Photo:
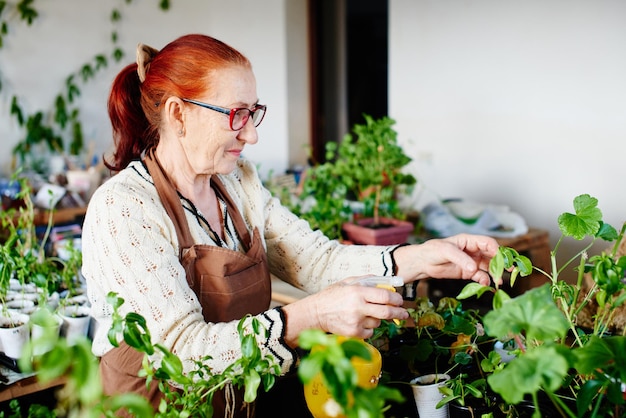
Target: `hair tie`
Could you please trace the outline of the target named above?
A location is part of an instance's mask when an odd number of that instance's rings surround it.
[[[139,78],[140,82],[144,82],[152,60],[156,55],[159,51],[151,47],[141,43],[139,43],[136,51],[137,71]]]

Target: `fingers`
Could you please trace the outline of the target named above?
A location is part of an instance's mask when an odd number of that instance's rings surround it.
[[[401,295],[390,290],[372,287],[341,285],[333,286],[316,295],[317,303],[316,311],[319,316],[319,323],[324,331],[340,335],[363,338],[367,338],[372,335],[374,329],[380,325],[382,319],[390,320],[397,319],[408,319],[408,312],[402,306],[403,300]]]

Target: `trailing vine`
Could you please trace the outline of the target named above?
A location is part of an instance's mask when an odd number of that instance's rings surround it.
[[[118,43],[118,27],[122,19],[122,13],[120,7],[114,7],[108,16],[112,25],[111,38],[112,51],[97,54],[66,77],[63,88],[56,96],[51,111],[37,111],[28,115],[21,106],[19,98],[14,94],[11,99],[10,115],[15,118],[20,128],[25,129],[25,135],[12,149],[13,161],[11,169],[15,170],[17,165],[28,165],[36,171],[42,172],[46,169],[42,160],[35,158],[32,152],[35,147],[46,146],[48,151],[63,154],[67,151],[71,155],[79,155],[84,147],[84,136],[77,101],[81,94],[81,87],[93,79],[113,61],[120,62],[125,55]],[[0,0],[0,49],[4,46],[5,38],[11,33],[14,21],[24,21],[30,27],[39,16],[34,0],[20,0],[14,3],[4,0]],[[159,0],[159,8],[164,11],[170,10],[170,0]],[[66,150],[64,136],[71,139]],[[123,0],[125,5],[131,4],[133,0]],[[2,78],[0,78],[0,91],[2,91]]]

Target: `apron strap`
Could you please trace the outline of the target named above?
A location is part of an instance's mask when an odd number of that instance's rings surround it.
[[[174,223],[180,245],[180,255],[182,256],[186,249],[191,248],[194,244],[183,208],[178,195],[174,186],[163,169],[154,152],[154,147],[147,154],[145,159],[149,172],[153,179],[159,196],[166,211]],[[214,175],[211,179],[212,184],[217,192],[226,204],[229,216],[231,216],[233,223],[245,250],[248,252],[252,244],[250,234],[242,216],[218,176]]]
[[[242,216],[230,196],[226,191],[225,187],[220,179],[217,175],[211,176],[211,181],[216,191],[226,203],[229,216],[232,218],[236,231],[240,238],[246,251],[248,251],[252,245],[250,235]]]
[[[166,174],[154,153],[154,147],[147,153],[145,160],[148,170],[154,181],[159,196],[166,211],[174,223],[180,246],[179,255],[182,255],[184,249],[188,249],[194,245],[193,240],[180,199],[173,184]]]

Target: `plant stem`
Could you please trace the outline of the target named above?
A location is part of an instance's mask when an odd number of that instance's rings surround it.
[[[565,416],[566,415],[571,418],[577,418],[576,414],[573,413],[568,406],[564,403],[560,397],[549,391],[546,391],[546,393],[554,405],[557,409],[561,416]]]

